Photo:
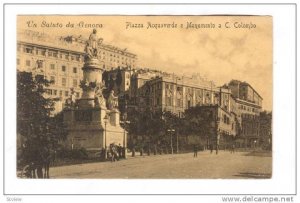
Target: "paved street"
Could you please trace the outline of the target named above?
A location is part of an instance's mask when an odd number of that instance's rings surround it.
[[[174,178],[181,178],[185,179],[192,178],[228,178],[232,179],[241,178],[267,178],[271,177],[272,169],[272,157],[260,156],[249,156],[247,152],[238,152],[231,154],[227,150],[226,152],[222,151],[217,155],[215,153],[211,154],[207,151],[203,152],[198,152],[198,157],[194,158],[192,153],[168,155],[159,155],[128,157],[128,159],[114,162],[103,162],[63,166],[50,168],[50,174],[51,178],[102,178],[132,178],[136,179],[147,178],[157,178],[161,179]]]

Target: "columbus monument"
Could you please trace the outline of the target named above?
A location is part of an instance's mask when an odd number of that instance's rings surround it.
[[[126,148],[126,132],[120,125],[120,114],[118,108],[118,99],[112,90],[106,97],[103,93],[105,86],[102,81],[103,63],[98,58],[99,53],[101,52],[100,47],[102,40],[97,37],[97,31],[94,29],[86,43],[85,49],[84,66],[82,67],[83,73],[83,78],[80,85],[82,89],[82,95],[80,99],[76,100],[74,94],[71,89],[71,96],[66,101],[66,106],[64,110],[64,123],[67,125],[68,133],[66,144],[68,148],[84,148],[91,151],[107,150],[110,144],[120,145]]]

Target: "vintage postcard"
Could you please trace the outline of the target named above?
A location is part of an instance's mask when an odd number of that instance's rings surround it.
[[[273,27],[273,16],[197,15],[148,15],[133,16],[129,15],[17,15],[17,53],[16,57],[17,81],[17,178],[81,179],[261,179],[272,179],[272,149]]]

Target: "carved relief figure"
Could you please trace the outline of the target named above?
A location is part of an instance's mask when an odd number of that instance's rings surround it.
[[[104,86],[100,83],[98,83],[95,89],[95,106],[97,107],[101,107],[105,108],[106,106],[106,102],[102,92],[103,92]]]

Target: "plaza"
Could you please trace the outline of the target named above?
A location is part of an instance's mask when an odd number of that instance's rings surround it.
[[[202,151],[198,153],[198,157],[193,158],[193,153],[173,154],[142,156],[128,157],[125,161],[124,159],[114,162],[101,162],[64,166],[54,167],[50,168],[50,179],[57,179],[125,179],[219,179],[250,179],[248,178],[260,179],[271,178],[272,170],[272,161],[271,152],[265,153],[241,152],[230,153],[229,151],[220,151],[217,156],[214,151],[211,155],[210,151]]]

